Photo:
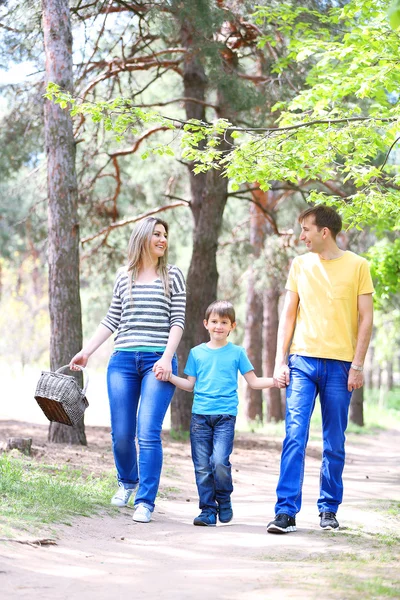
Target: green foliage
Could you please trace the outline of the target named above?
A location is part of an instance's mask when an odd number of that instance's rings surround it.
[[[390,297],[399,293],[400,289],[400,239],[398,238],[391,242],[387,238],[383,238],[376,243],[369,251],[367,256],[370,261],[371,269],[371,273],[373,277],[376,291],[381,303],[385,304]]]
[[[398,93],[400,78],[398,67],[400,56],[397,32],[390,27],[388,16],[389,1],[385,0],[351,0],[342,6],[338,3],[312,6],[288,2],[272,2],[267,6],[259,6],[254,16],[258,28],[265,32],[259,47],[277,47],[278,40],[284,40],[284,51],[280,52],[273,69],[279,78],[289,69],[304,69],[303,64],[310,65],[305,85],[296,96],[275,105],[275,123],[263,129],[236,126],[223,118],[209,123],[193,120],[187,123],[179,123],[154,111],[145,111],[122,97],[105,102],[80,103],[51,83],[45,96],[70,109],[72,115],[85,114],[114,136],[117,141],[154,123],[181,132],[182,160],[194,162],[194,172],[199,173],[215,168],[231,179],[231,191],[236,191],[245,183],[258,183],[266,191],[273,181],[283,181],[296,185],[302,182],[308,184],[308,200],[316,203],[323,202],[338,206],[347,226],[361,229],[369,224],[381,238],[388,230],[397,231],[400,226],[400,207],[399,196],[400,174],[396,159],[400,105]],[[371,255],[378,293],[385,297],[395,289],[398,273],[398,245],[385,242]],[[166,145],[158,144],[141,154],[145,159],[150,153],[164,155],[174,152]],[[322,184],[333,180],[341,182],[342,195],[327,193]],[[207,21],[211,16],[206,12],[198,18]]]
[[[398,0],[393,0],[390,6],[388,11],[389,21],[392,28],[394,30],[398,29],[400,25],[400,1]]]
[[[275,68],[279,73],[290,61],[299,63],[312,54],[314,65],[307,78],[307,87],[288,103],[276,105],[278,126],[262,132],[232,126],[227,120],[220,119],[210,124],[193,121],[184,125],[181,139],[183,159],[196,161],[195,173],[219,167],[232,180],[233,190],[243,183],[260,182],[263,189],[268,189],[271,181],[276,180],[298,183],[299,179],[313,181],[327,181],[338,177],[355,188],[345,199],[333,199],[341,204],[342,211],[348,225],[373,223],[383,227],[388,218],[392,226],[400,226],[400,207],[397,188],[389,188],[388,182],[396,185],[400,180],[396,167],[383,160],[377,165],[375,159],[386,154],[396,143],[400,105],[391,94],[398,90],[399,78],[397,66],[399,58],[398,35],[388,27],[386,16],[387,1],[353,0],[344,7],[332,8],[328,14],[282,3],[260,8],[255,17],[258,22],[273,23],[282,36],[291,32],[284,66],[278,61]],[[153,111],[145,112],[122,98],[107,102],[79,104],[72,98],[53,85],[48,88],[47,97],[65,106],[72,104],[72,115],[83,111],[97,121],[102,119],[106,128],[111,129],[120,137],[129,129],[136,131],[140,125],[152,122],[174,125]],[[225,153],[218,148],[223,137],[233,133],[237,144]],[[316,188],[311,201],[326,201],[326,194]],[[268,33],[262,43],[274,42]]]
[[[386,391],[384,397],[384,405],[389,415],[397,416],[397,420],[400,420],[400,388],[397,387]],[[380,390],[376,389],[369,389],[365,391],[366,403],[372,407],[378,407],[380,402]]]
[[[102,478],[96,478],[92,476],[85,476],[79,471],[71,469],[66,466],[61,467],[50,465],[36,465],[28,459],[19,458],[2,454],[0,458],[0,522],[4,526],[21,528],[22,524],[36,527],[45,523],[64,522],[71,517],[79,515],[89,516],[103,507],[109,507],[109,499],[115,485],[115,479],[112,475]]]
[[[94,123],[98,123],[102,122],[106,131],[113,132],[117,141],[121,141],[128,132],[132,134],[138,133],[140,125],[157,122],[160,126],[171,129],[175,128],[174,124],[168,119],[162,117],[154,111],[145,111],[136,105],[130,100],[118,97],[108,101],[98,102],[88,102],[78,103],[71,93],[61,90],[60,86],[54,83],[50,82],[47,86],[44,97],[58,105],[63,109],[69,108],[72,117],[82,114],[89,116]],[[159,154],[159,149],[154,152]]]

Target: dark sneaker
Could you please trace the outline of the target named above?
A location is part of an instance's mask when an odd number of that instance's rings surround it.
[[[216,526],[216,514],[210,511],[204,510],[194,519],[193,524],[196,526]]]
[[[330,512],[323,512],[319,514],[321,520],[320,521],[320,527],[324,530],[339,530],[339,524],[336,518],[336,513]]]
[[[283,513],[276,515],[275,519],[268,524],[267,529],[268,533],[276,533],[278,534],[294,532],[296,531],[296,522],[295,518]]]
[[[229,502],[225,504],[219,504],[218,507],[218,517],[220,522],[223,523],[227,523],[231,521],[233,517],[233,512],[231,502]]]

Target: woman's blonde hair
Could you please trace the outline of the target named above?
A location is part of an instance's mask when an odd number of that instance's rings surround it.
[[[128,264],[127,268],[130,294],[132,290],[132,283],[136,280],[138,272],[144,258],[150,258],[150,244],[155,226],[160,224],[164,227],[167,234],[169,229],[167,223],[160,219],[153,217],[148,217],[139,222],[132,232],[128,246]],[[164,255],[158,259],[157,272],[163,284],[165,296],[169,296],[170,292],[169,287],[168,264],[168,244]]]

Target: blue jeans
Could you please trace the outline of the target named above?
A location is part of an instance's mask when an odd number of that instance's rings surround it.
[[[294,354],[289,356],[290,382],[287,388],[286,413],[286,435],[282,450],[280,476],[277,488],[277,502],[275,508],[275,514],[285,513],[293,517],[300,511],[302,500],[302,489],[306,448],[308,440],[310,422],[317,394],[319,394],[322,416],[323,450],[320,477],[320,494],[317,504],[319,512],[336,512],[342,500],[343,492],[342,474],[345,461],[345,438],[351,394],[347,388],[348,376],[351,363],[344,361],[307,357]]]
[[[231,471],[230,455],[233,449],[233,445],[236,417],[228,414],[208,415],[192,414],[190,430],[191,447],[199,498],[199,506],[201,510],[205,509],[217,514],[217,505],[229,504],[231,494],[233,490]]]
[[[110,358],[107,374],[107,383],[110,406],[112,445],[118,480],[126,488],[133,488],[139,483],[134,505],[141,503],[153,511],[162,468],[162,454],[161,433],[163,421],[176,387],[170,383],[157,380],[152,370],[153,365],[161,358],[162,353],[125,351],[115,351]],[[174,356],[172,363],[173,373],[177,375],[177,360]],[[137,430],[139,451],[139,460],[138,462],[135,440]]]

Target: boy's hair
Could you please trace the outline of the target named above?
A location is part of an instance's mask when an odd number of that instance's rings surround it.
[[[220,317],[228,317],[232,324],[236,321],[235,315],[235,311],[233,305],[228,301],[221,300],[217,300],[209,305],[205,313],[205,319],[208,323],[209,318],[212,313],[216,313]]]
[[[339,214],[331,207],[321,204],[304,210],[298,217],[298,222],[301,224],[306,217],[313,216],[314,218],[315,224],[319,230],[325,227],[330,230],[333,238],[335,241],[337,234],[342,230],[342,220]]]

